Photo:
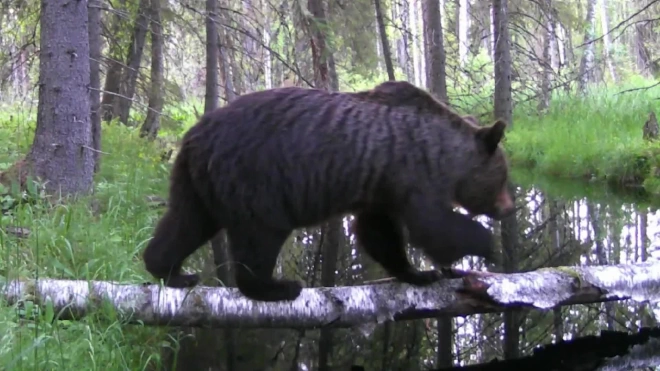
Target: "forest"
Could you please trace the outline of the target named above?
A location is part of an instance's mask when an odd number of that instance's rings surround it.
[[[660,366],[659,361],[618,368],[602,360],[620,354],[620,344],[640,344],[658,336],[658,279],[653,271],[660,245],[660,130],[656,116],[660,107],[660,0],[93,0],[1,0],[0,5],[0,345],[0,370],[390,370],[509,369],[515,365],[543,370],[647,369]],[[131,322],[96,295],[106,281],[126,285],[123,305],[158,289],[154,279],[145,269],[142,254],[167,206],[170,173],[184,134],[204,115],[248,93],[289,86],[347,92],[367,91],[386,81],[407,81],[429,92],[462,115],[473,115],[484,126],[501,119],[509,125],[502,143],[510,166],[517,213],[500,221],[480,216],[479,220],[492,231],[503,259],[500,264],[488,264],[481,258],[464,258],[453,267],[461,271],[487,271],[519,278],[517,292],[524,293],[525,272],[540,272],[537,288],[544,287],[543,275],[580,276],[584,296],[550,305],[523,306],[538,299],[509,296],[507,303],[449,295],[459,303],[440,308],[408,298],[404,310],[392,309],[414,290],[391,282],[382,267],[363,253],[348,227],[351,216],[331,220],[321,226],[296,230],[283,245],[275,275],[303,281],[307,299],[325,291],[347,296],[367,292],[392,293],[392,308],[367,310],[354,302],[341,322],[324,324],[323,303],[290,311],[274,306],[250,306],[222,288],[235,286],[227,236],[220,234],[186,261],[184,270],[201,272],[208,299],[234,309],[214,325],[204,325],[205,314],[190,307],[168,325],[144,315]],[[590,286],[599,271],[618,283],[646,285],[641,295],[624,294],[619,301]],[[416,267],[435,268],[423,253],[409,245],[408,257]],[[578,357],[551,352],[574,340]],[[74,297],[94,281],[89,304]],[[453,287],[451,282],[434,292],[440,298]],[[39,296],[59,297],[54,304]],[[646,359],[657,358],[659,346]]]

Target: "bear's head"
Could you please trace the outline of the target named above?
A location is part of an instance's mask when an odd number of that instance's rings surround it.
[[[464,177],[457,182],[456,190],[453,201],[467,211],[471,216],[484,215],[497,220],[507,217],[515,211],[515,206],[508,187],[509,174],[507,158],[499,143],[503,137],[506,125],[502,120],[497,120],[492,126],[475,128],[473,137],[476,142],[477,155],[473,162],[471,167]]]

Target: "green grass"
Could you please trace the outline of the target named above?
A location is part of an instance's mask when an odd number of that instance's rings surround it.
[[[650,193],[660,191],[654,175],[655,168],[660,166],[660,145],[645,143],[642,137],[642,127],[652,109],[660,116],[660,87],[617,95],[616,93],[630,86],[596,90],[584,98],[559,94],[555,96],[547,113],[541,116],[532,105],[522,105],[515,110],[512,130],[507,134],[505,146],[513,166],[529,168],[544,174],[562,178],[604,181],[611,183],[644,186]],[[642,85],[651,85],[647,81]]]
[[[151,194],[165,195],[169,169],[158,161],[159,150],[139,138],[136,131],[118,125],[104,126],[103,147],[102,168],[96,179],[94,199],[96,206],[92,208],[90,197],[65,205],[46,207],[45,203],[18,206],[14,215],[0,217],[0,230],[9,225],[26,227],[32,234],[24,240],[0,232],[0,280],[42,277],[69,279],[112,280],[128,283],[138,283],[151,280],[141,265],[140,253],[161,210],[151,208],[144,197]],[[19,318],[18,313],[32,313],[30,309],[0,304],[0,369],[15,370],[140,370],[157,365],[162,349],[173,345],[166,334],[167,328],[146,328],[134,325],[123,325],[116,320],[110,310],[102,309],[79,321],[63,321],[51,323],[52,313],[46,308],[40,308],[40,315]],[[6,117],[0,116],[0,146],[8,149],[0,159],[0,167],[6,168],[30,147],[32,125],[9,123]]]

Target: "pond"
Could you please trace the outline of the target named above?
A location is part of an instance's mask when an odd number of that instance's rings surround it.
[[[639,192],[613,189],[602,184],[558,180],[523,171],[517,171],[512,174],[517,188],[517,204],[521,209],[517,214],[519,246],[515,254],[518,265],[517,271],[528,271],[544,267],[635,263],[660,257],[660,200]],[[559,338],[568,340],[589,335],[599,335],[602,330],[619,331],[635,333],[642,327],[657,326],[658,306],[624,301],[583,305],[576,305],[550,311],[524,310],[520,315],[519,355],[530,355],[534,347],[551,343]],[[459,328],[454,340],[456,349],[464,349],[459,357],[468,364],[486,362],[495,357],[502,359],[502,346],[505,342],[501,315],[488,314],[454,319],[454,325]],[[472,264],[468,262],[462,268],[469,269]]]

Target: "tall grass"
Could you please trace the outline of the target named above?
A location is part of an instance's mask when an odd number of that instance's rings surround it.
[[[144,197],[150,194],[165,195],[169,169],[159,161],[159,149],[139,138],[136,131],[118,125],[104,126],[102,167],[96,179],[94,195],[66,205],[48,206],[44,203],[18,206],[12,214],[0,217],[0,280],[43,277],[69,279],[112,280],[127,283],[137,283],[151,280],[142,267],[140,253],[161,210],[151,208]],[[40,308],[36,317],[32,306],[8,306],[0,301],[0,370],[141,370],[158,364],[162,348],[173,346],[164,329],[123,325],[117,321],[110,310],[100,309],[92,315],[79,321],[50,321],[53,316],[52,309]],[[0,146],[7,149],[0,158],[0,167],[6,168],[30,147],[33,122],[18,124],[15,118],[10,122],[7,117],[0,116]],[[21,239],[5,233],[7,225],[28,228],[32,234],[27,238]]]
[[[642,184],[644,180],[653,178],[653,171],[658,162],[656,154],[659,147],[645,142],[642,138],[642,127],[652,109],[659,114],[660,103],[657,99],[660,95],[660,87],[621,94],[615,94],[630,87],[618,87],[593,91],[585,97],[557,93],[553,98],[549,109],[544,115],[539,115],[535,107],[530,104],[520,106],[514,111],[513,128],[507,135],[505,145],[513,166],[530,168],[545,174],[565,178],[596,180],[620,183],[633,183]]]

